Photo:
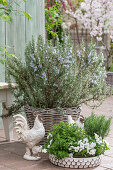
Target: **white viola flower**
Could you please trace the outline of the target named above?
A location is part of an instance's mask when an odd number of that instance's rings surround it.
[[[102,137],[97,136],[96,138],[95,138],[97,143],[100,144],[102,143]]]
[[[102,137],[101,136],[99,137],[100,141],[102,141]]]
[[[47,153],[47,150],[46,149],[42,149],[42,153]]]
[[[48,145],[48,148],[50,148],[50,145]]]
[[[85,147],[83,143],[80,143],[80,147],[79,149],[81,152],[84,148]]]
[[[96,149],[93,149],[89,151],[90,156],[91,155],[94,155],[96,151]]]
[[[88,138],[84,138],[83,142],[86,143],[88,143]]]
[[[89,147],[89,143],[85,143],[84,146],[84,147],[88,149]]]
[[[87,152],[89,155],[89,152],[90,148],[88,146],[87,148]]]
[[[84,143],[81,142],[80,145],[80,147],[84,147]]]
[[[52,136],[52,134],[50,132],[47,137],[48,140],[50,136],[51,138]]]
[[[75,147],[74,148],[75,152],[78,152],[79,150],[79,146]]]
[[[81,144],[82,142],[82,140],[78,141],[78,144]]]
[[[92,142],[89,146],[91,149],[95,147],[96,145],[97,144]]]
[[[100,144],[102,143],[103,142],[98,139],[95,141],[99,144]]]
[[[74,148],[74,146],[70,146],[69,150],[75,149]]]
[[[50,143],[51,146],[53,140],[51,138]]]
[[[95,132],[95,139],[98,139],[99,137]]]
[[[73,153],[70,153],[69,156],[69,158],[73,158]]]

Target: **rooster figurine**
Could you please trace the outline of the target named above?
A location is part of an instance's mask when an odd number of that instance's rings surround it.
[[[16,123],[15,128],[18,135],[19,140],[24,141],[22,142],[26,143],[26,152],[23,158],[27,160],[39,160],[40,158],[35,155],[37,150],[37,155],[39,150],[40,152],[40,147],[36,145],[43,139],[43,138],[45,134],[45,129],[43,125],[42,120],[40,117],[39,113],[38,112],[34,112],[34,114],[36,117],[35,122],[34,120],[34,125],[32,129],[29,129],[26,119],[20,114],[18,114],[12,117],[16,118],[15,123]]]

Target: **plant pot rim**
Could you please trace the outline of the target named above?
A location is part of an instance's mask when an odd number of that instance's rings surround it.
[[[107,71],[107,74],[113,74],[113,71]]]
[[[28,104],[23,107],[28,107],[28,106],[35,109],[36,108],[36,109],[47,110],[53,110],[66,109],[78,109],[76,108],[80,109],[82,107],[80,105],[73,107],[62,107],[56,108],[58,107],[48,108],[41,108],[36,106],[36,107],[35,107],[31,105]]]
[[[95,158],[102,157],[102,155],[98,155],[96,156],[84,157],[74,157],[70,158],[72,157],[66,157],[58,160],[67,159],[84,159]],[[55,158],[55,155],[53,154],[49,154],[49,156],[54,156]]]
[[[88,168],[93,168],[99,166],[101,161],[101,155],[93,157],[89,157],[85,158],[87,157],[81,158],[72,158],[68,157],[61,159],[55,159],[55,155],[51,154],[49,154],[49,158],[50,162],[54,164],[55,165],[60,166],[66,168],[72,168],[76,169],[85,168],[83,169]]]

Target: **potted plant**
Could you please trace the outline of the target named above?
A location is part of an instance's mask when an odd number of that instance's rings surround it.
[[[25,61],[18,58],[14,57],[8,60],[7,65],[8,78],[9,84],[13,79],[17,86],[18,87],[12,88],[15,99],[14,104],[10,107],[9,111],[9,115],[14,114],[21,110],[22,107],[28,105],[25,108],[26,114],[31,128],[34,122],[33,110],[36,109],[40,112],[44,120],[44,124],[46,131],[46,136],[48,131],[53,124],[66,119],[61,113],[67,114],[71,114],[75,117],[79,116],[80,112],[79,106],[83,103],[85,103],[91,100],[96,100],[101,101],[105,96],[101,94],[106,94],[106,86],[105,79],[106,73],[104,65],[104,58],[101,52],[97,54],[95,44],[90,43],[87,50],[85,48],[83,43],[81,46],[81,50],[74,52],[73,46],[70,40],[69,36],[64,36],[62,45],[57,39],[54,47],[50,41],[44,42],[40,36],[38,39],[37,44],[35,44],[34,39],[27,45],[25,52]]]
[[[55,124],[52,128],[47,137],[47,142],[46,142],[44,151],[47,151],[49,154],[49,158],[52,163],[56,165],[64,167],[77,168],[85,168],[98,166],[100,163],[101,159],[100,155],[104,154],[105,150],[109,150],[109,146],[108,143],[104,140],[104,136],[108,134],[111,121],[110,117],[107,121],[104,115],[97,117],[96,115],[92,114],[92,115],[85,119],[85,132],[75,124],[70,124],[66,122],[62,122],[59,124]],[[97,120],[96,124],[97,126],[96,128],[95,125],[95,120]]]

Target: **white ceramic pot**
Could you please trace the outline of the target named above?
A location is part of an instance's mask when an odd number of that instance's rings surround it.
[[[49,158],[51,162],[52,163],[59,166],[64,167],[73,168],[77,169],[75,168],[89,168],[99,166],[101,161],[101,157],[100,156],[85,158],[64,158],[60,160],[54,158],[56,157],[53,155],[49,155]]]

